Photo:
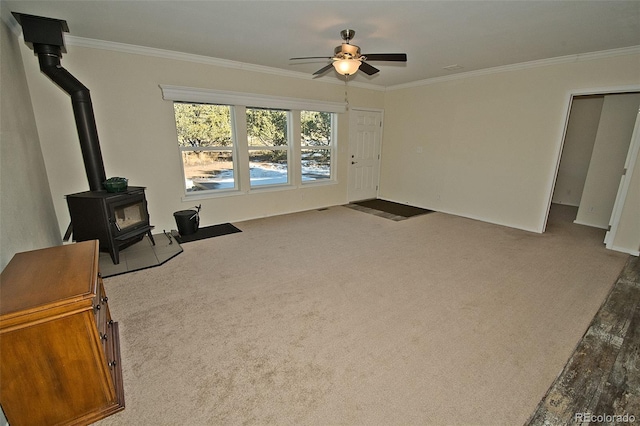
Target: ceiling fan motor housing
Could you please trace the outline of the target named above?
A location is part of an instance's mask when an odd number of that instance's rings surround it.
[[[351,59],[352,58],[356,58],[360,57],[360,50],[359,46],[348,44],[350,43],[343,43],[342,45],[335,48],[334,52],[336,56],[340,56]]]

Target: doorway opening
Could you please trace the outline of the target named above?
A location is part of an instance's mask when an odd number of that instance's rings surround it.
[[[634,151],[633,135],[640,106],[640,90],[622,90],[596,93],[571,94],[569,102],[569,106],[562,145],[559,155],[554,184],[547,213],[548,219],[551,203],[576,207],[575,223],[609,231],[605,238],[605,244],[610,233],[617,224],[612,221],[617,206],[624,205],[626,194],[624,190],[625,174]]]

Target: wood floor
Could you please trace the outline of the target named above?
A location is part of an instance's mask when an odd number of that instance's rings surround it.
[[[629,424],[640,421],[640,262],[638,257],[630,256],[628,261],[606,300],[594,318],[589,328],[562,372],[552,385],[527,424],[531,425],[598,424]]]

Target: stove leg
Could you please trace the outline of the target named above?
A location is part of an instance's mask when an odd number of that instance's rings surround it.
[[[73,232],[73,226],[71,222],[70,223],[64,235],[63,240],[65,242],[69,241],[70,238]]]
[[[152,245],[156,246],[155,245],[155,243],[151,230],[149,230],[147,234],[149,238],[152,243]]]
[[[115,245],[114,243],[113,247],[110,248],[110,255],[115,266],[119,264],[119,248],[116,243]]]

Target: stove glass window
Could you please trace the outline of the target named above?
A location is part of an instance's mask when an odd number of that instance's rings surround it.
[[[145,212],[141,201],[136,203],[123,206],[115,208],[114,211],[116,227],[120,230],[134,226],[142,222],[146,222]]]

